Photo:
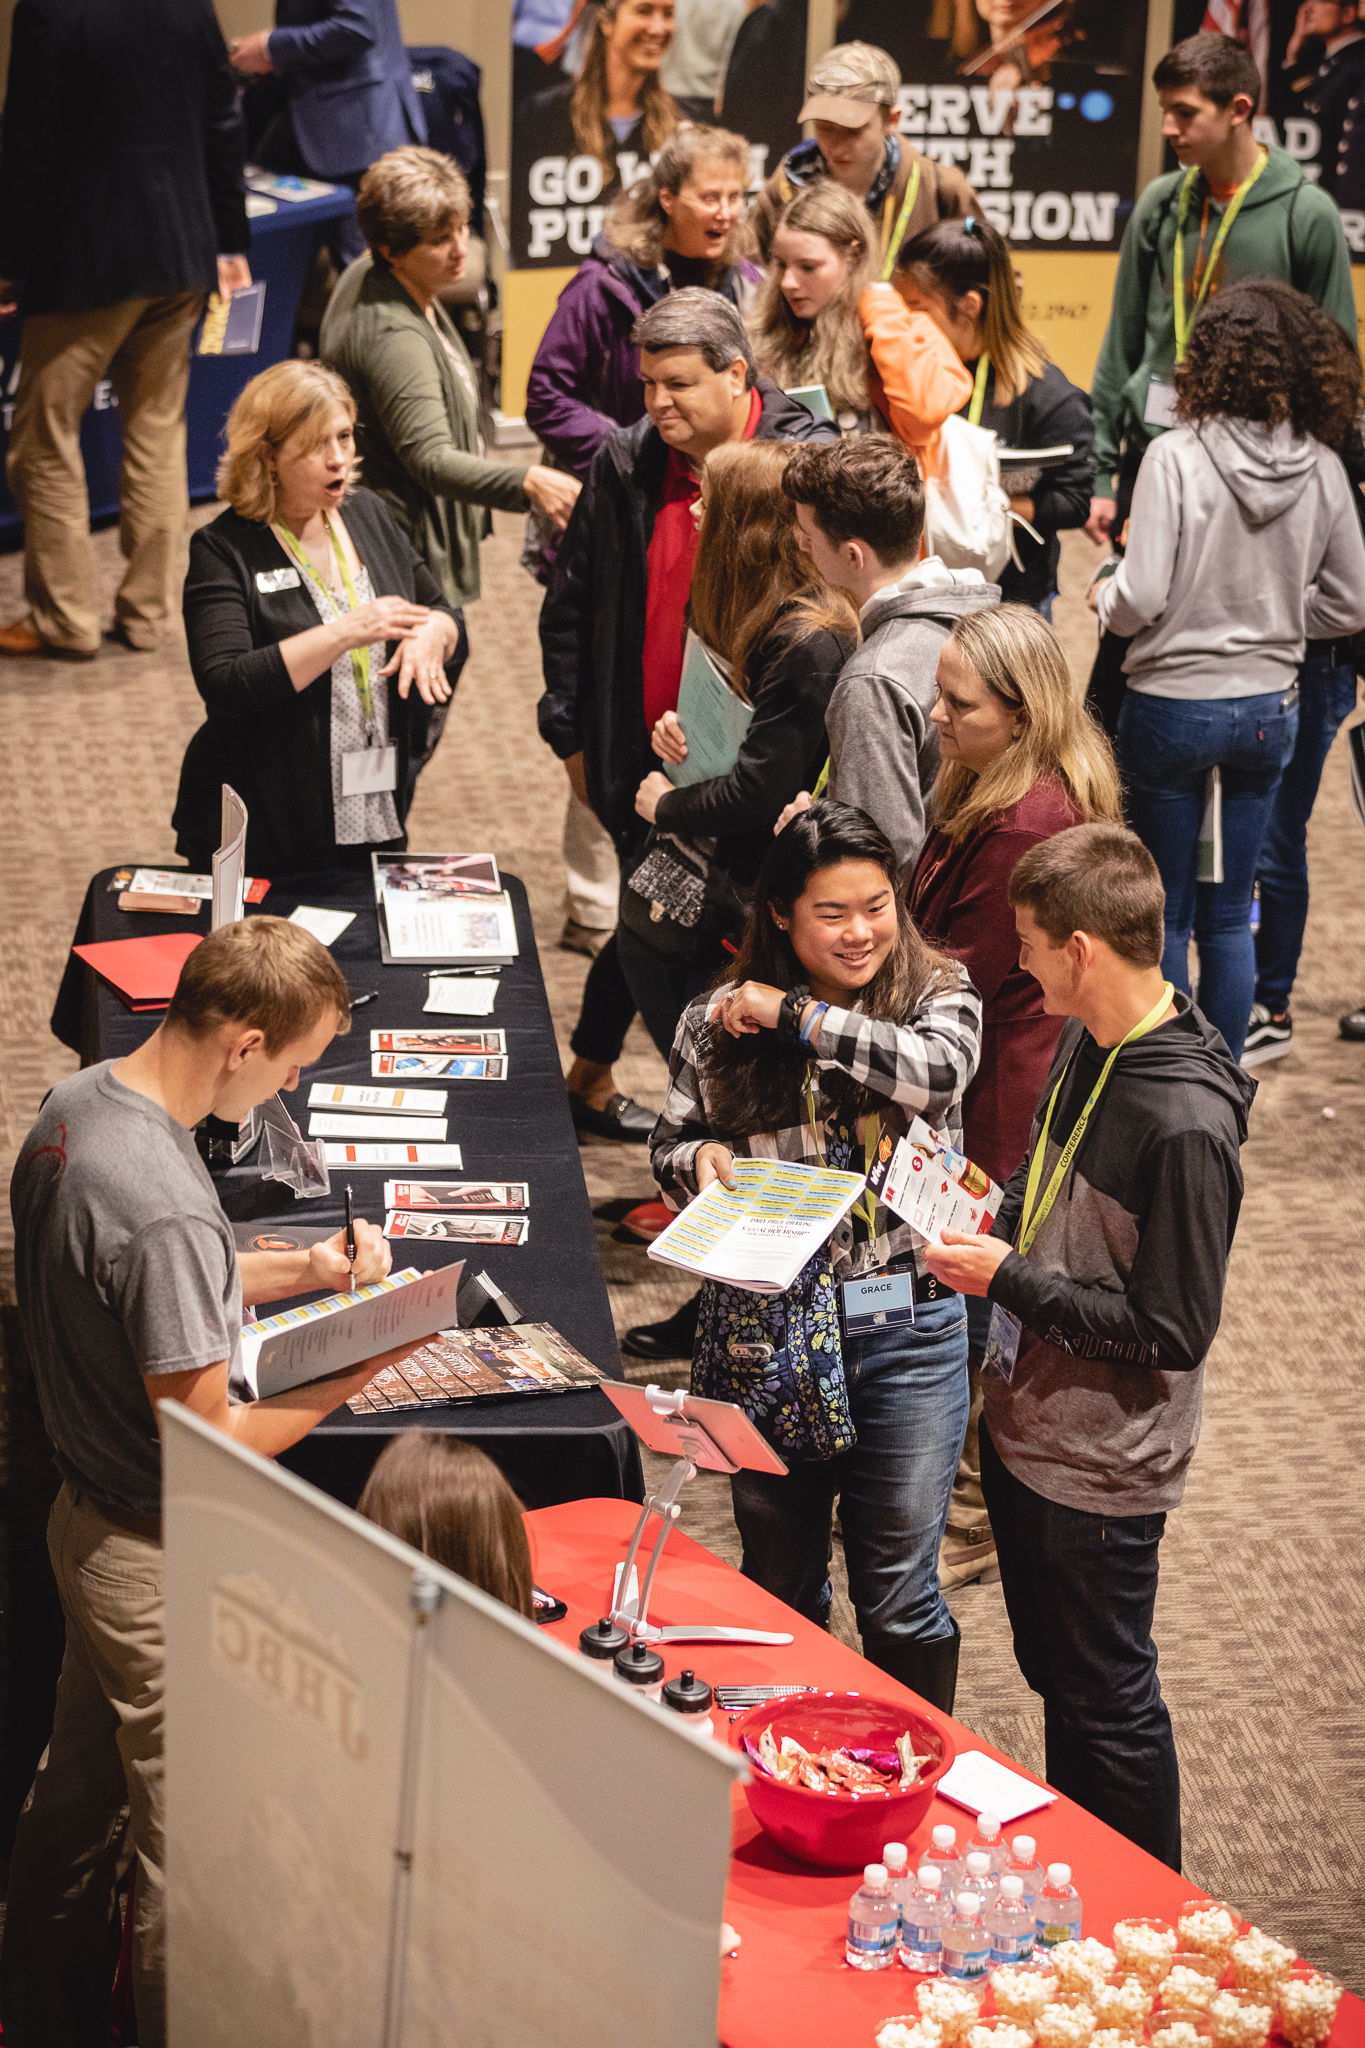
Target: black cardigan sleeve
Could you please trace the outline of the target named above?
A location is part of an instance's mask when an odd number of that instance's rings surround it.
[[[823,627],[803,636],[793,621],[783,621],[763,639],[750,666],[754,714],[734,768],[727,775],[674,790],[659,800],[655,821],[658,828],[694,839],[770,830],[785,805],[799,792],[823,749],[825,710],[841,669],[850,652],[850,643]]]
[[[599,451],[572,512],[557,557],[553,580],[541,610],[539,628],[545,689],[536,708],[540,735],[560,759],[567,759],[582,749],[582,694],[590,663],[593,575],[605,469],[605,449]]]
[[[1094,481],[1093,448],[1094,429],[1089,401],[1085,393],[1070,383],[1056,365],[1049,364],[1043,376],[1030,384],[1023,400],[1026,428],[1024,446],[1035,448],[1071,443],[1075,452],[1056,466],[1042,471],[1033,493],[1036,516],[1034,522],[1045,534],[1083,526],[1088,518]]]

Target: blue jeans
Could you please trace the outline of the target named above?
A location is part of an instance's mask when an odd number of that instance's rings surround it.
[[[1118,719],[1117,743],[1130,823],[1155,857],[1166,893],[1163,973],[1179,990],[1189,993],[1188,949],[1192,931],[1199,953],[1199,1006],[1224,1038],[1234,1059],[1240,1059],[1254,993],[1256,967],[1250,917],[1256,870],[1281,775],[1293,753],[1299,716],[1291,691],[1233,699],[1169,699],[1127,689]],[[1208,773],[1215,765],[1221,767],[1224,881],[1220,884],[1198,882],[1198,846]]]
[[[993,1531],[1016,1661],[1029,1687],[1044,1700],[1046,1777],[1057,1789],[1175,1870],[1181,1866],[1179,1770],[1170,1718],[1160,1689],[1152,1630],[1164,1513],[1115,1518],[1077,1511],[1040,1496],[1007,1471],[983,1426],[981,1432],[982,1485]]]
[[[866,1656],[894,1673],[898,1646],[952,1636],[954,1624],[939,1587],[937,1559],[967,1420],[966,1323],[961,1297],[918,1304],[915,1324],[844,1340],[844,1365],[857,1444],[833,1460],[793,1463],[787,1477],[741,1472],[731,1479],[734,1515],[743,1543],[742,1572],[820,1626],[827,1626],[831,1597],[830,1574],[832,1511],[838,1503],[850,1589]]]
[[[1261,922],[1255,941],[1257,976],[1254,998],[1278,1015],[1287,1009],[1297,971],[1309,905],[1307,826],[1318,792],[1323,766],[1339,727],[1355,707],[1357,691],[1355,670],[1334,664],[1332,643],[1312,643],[1299,673],[1300,697],[1298,732],[1294,752],[1278,787],[1257,871]]]

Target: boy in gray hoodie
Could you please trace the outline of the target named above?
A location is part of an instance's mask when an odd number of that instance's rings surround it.
[[[859,608],[861,640],[840,673],[825,714],[830,753],[827,792],[834,800],[862,809],[890,839],[905,871],[913,865],[926,834],[926,800],[939,764],[937,729],[931,721],[939,653],[956,619],[1000,602],[1000,590],[976,570],[950,570],[936,556],[918,560],[924,525],[924,488],[912,453],[891,436],[876,435],[794,450],[784,477],[784,489],[795,505],[799,540],[823,581],[845,592]]]

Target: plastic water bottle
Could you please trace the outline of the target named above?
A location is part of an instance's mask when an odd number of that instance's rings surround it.
[[[904,1967],[922,1974],[938,1974],[942,1963],[943,1931],[951,1909],[943,1896],[939,1868],[925,1863],[914,1883],[907,1885],[902,1907],[899,1959]]]
[[[963,1883],[977,1895],[984,1911],[993,1901],[998,1891],[999,1876],[992,1866],[989,1855],[985,1851],[973,1850],[966,1856]]]
[[[952,1825],[940,1824],[932,1829],[931,1846],[921,1859],[921,1866],[932,1865],[939,1870],[942,1890],[946,1899],[951,1900],[958,1888],[962,1872],[962,1864],[958,1854],[956,1829]]]
[[[988,1856],[991,1869],[998,1874],[1004,1869],[1008,1858],[1008,1849],[1002,1835],[1001,1823],[998,1817],[988,1811],[984,1811],[979,1815],[975,1831],[967,1845],[967,1853],[984,1853]]]
[[[990,1937],[990,1961],[992,1966],[1028,1960],[1032,1956],[1036,1934],[1035,1910],[1024,1900],[1022,1878],[1006,1873],[1000,1879],[998,1896],[988,1904],[982,1916]]]
[[[1035,1839],[1027,1834],[1020,1834],[1013,1838],[1002,1874],[1018,1876],[1022,1880],[1024,1901],[1031,1907],[1035,1905],[1043,1885],[1044,1873],[1037,1859]]]
[[[1062,1942],[1081,1938],[1082,1898],[1071,1882],[1071,1867],[1062,1861],[1047,1866],[1045,1883],[1035,1905],[1036,1927],[1036,1952],[1044,1955]]]
[[[850,1899],[846,1945],[846,1961],[851,1967],[866,1971],[883,1969],[892,1964],[896,1953],[899,1922],[899,1908],[892,1891],[885,1865],[876,1862],[865,1867],[863,1884]]]
[[[957,1981],[977,1982],[985,1979],[990,1955],[990,1937],[982,1922],[979,1897],[973,1892],[964,1890],[957,1894],[954,1912],[943,1928],[942,1976]]]
[[[898,1842],[889,1842],[884,1845],[881,1860],[887,1871],[893,1898],[897,1904],[898,1914],[903,1914],[905,1897],[912,1885],[908,1875],[909,1852],[906,1845]]]

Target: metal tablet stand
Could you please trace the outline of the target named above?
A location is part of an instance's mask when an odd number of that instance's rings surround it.
[[[680,1518],[682,1489],[702,1468],[732,1474],[744,1468],[732,1459],[713,1435],[683,1389],[668,1392],[653,1384],[644,1389],[644,1399],[653,1415],[671,1424],[685,1453],[676,1459],[661,1486],[646,1496],[624,1560],[612,1585],[610,1617],[635,1640],[666,1644],[686,1642],[779,1645],[792,1642],[791,1634],[711,1624],[660,1626],[648,1621],[649,1600],[670,1527]],[[652,1516],[658,1518],[659,1527],[642,1584],[635,1599],[630,1594],[632,1575]],[[637,1427],[637,1433],[650,1449],[658,1449]]]

